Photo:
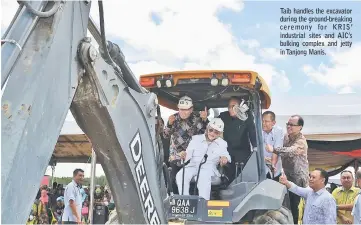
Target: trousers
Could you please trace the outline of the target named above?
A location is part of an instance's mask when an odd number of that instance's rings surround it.
[[[173,193],[176,194],[180,194],[179,192],[179,188],[177,187],[176,178],[177,173],[180,171],[181,167],[180,167],[173,163],[170,163],[171,168],[172,168],[170,176],[170,178],[172,185]]]
[[[290,203],[292,215],[294,220],[294,224],[298,224],[299,209],[298,208],[301,198],[301,197],[289,191]]]
[[[213,170],[208,168],[201,168],[200,170],[197,187],[198,189],[199,196],[205,199],[205,200],[209,200],[210,198],[211,190],[211,186],[212,176],[214,176],[215,175]],[[176,180],[178,188],[179,194],[183,193],[182,192],[182,184],[183,170],[185,170],[184,177],[184,190],[183,195],[189,195],[190,182],[194,176],[196,180],[197,179],[196,177],[198,172],[198,168],[196,167],[187,167],[180,170],[179,171],[176,176]]]

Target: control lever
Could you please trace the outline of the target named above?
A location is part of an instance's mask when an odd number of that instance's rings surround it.
[[[270,172],[271,179],[274,179],[274,169],[272,165],[273,164],[267,163],[266,164],[268,168],[269,168]]]
[[[235,162],[235,168],[236,172],[235,170],[235,175],[234,179],[236,180],[236,184],[237,182],[238,174],[239,162]]]
[[[194,192],[195,194],[196,190],[198,183],[200,171],[202,165],[206,163],[208,156],[206,153],[203,158],[204,160],[205,161],[200,163],[197,175],[196,183],[194,188]],[[183,189],[182,190],[183,192]]]
[[[167,189],[168,195],[172,195],[170,194],[173,193],[173,187],[172,182],[170,176],[171,172],[172,174],[172,169],[170,166],[169,169],[165,163],[163,163],[163,173],[164,173],[167,184]]]
[[[243,169],[244,163],[242,162],[240,163],[241,167],[240,175],[241,183],[243,181],[242,177],[243,173]]]
[[[227,176],[226,177],[224,166],[220,166],[219,169],[220,175],[221,173],[221,180],[222,188],[226,188],[225,184],[229,182],[229,180]]]

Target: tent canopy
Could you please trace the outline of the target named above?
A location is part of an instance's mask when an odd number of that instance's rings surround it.
[[[302,115],[305,122],[303,132],[307,140],[308,146],[308,159],[311,170],[315,168],[322,168],[327,170],[334,174],[332,171],[334,171],[336,175],[339,169],[343,169],[344,167],[353,166],[356,160],[361,164],[361,115]],[[286,124],[290,116],[276,116],[277,123],[285,132],[286,128]]]

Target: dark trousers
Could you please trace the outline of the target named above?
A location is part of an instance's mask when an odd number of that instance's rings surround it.
[[[244,167],[248,161],[251,155],[251,152],[243,149],[238,149],[240,150],[229,150],[231,158],[231,163],[227,164],[228,165],[224,168],[224,172],[227,177],[229,181],[229,184],[233,182],[234,181],[236,177],[238,177],[244,168]],[[239,177],[237,181],[239,182],[242,180]],[[236,162],[238,162],[238,168],[236,168]],[[241,166],[241,162],[243,162],[243,166]]]
[[[299,212],[298,208],[301,198],[301,197],[291,192],[289,192],[291,211],[293,216],[294,222],[294,224],[298,224],[298,218]]]
[[[233,157],[232,158],[231,163],[227,164],[224,168],[224,173],[228,179],[228,184],[231,184],[241,173],[244,168],[244,164],[243,166],[240,165],[240,161],[235,161]],[[237,182],[241,182],[241,178],[242,177],[238,178]],[[239,162],[238,167],[237,169],[236,162]]]
[[[180,170],[182,168],[173,163],[170,163],[171,168],[172,168],[170,176],[171,176],[170,178],[172,185],[172,189],[174,194],[179,194],[178,188],[176,182],[176,175]]]
[[[237,170],[237,175],[236,174],[236,166],[234,161],[232,160],[230,164],[227,165],[227,167],[224,167],[224,172],[228,179],[229,184],[232,183],[233,179],[234,181],[236,177],[237,176],[240,174],[240,169]]]

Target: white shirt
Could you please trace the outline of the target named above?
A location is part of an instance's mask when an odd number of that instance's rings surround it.
[[[70,206],[69,201],[72,200],[75,202],[79,218],[81,218],[82,200],[82,196],[80,191],[80,187],[78,186],[74,180],[71,181],[73,182],[71,182],[66,186],[64,194],[64,211],[62,217],[62,221],[71,221],[76,222],[76,217],[73,215],[72,210]]]
[[[358,195],[357,195],[355,199],[355,203],[352,210],[351,215],[353,215],[353,224],[361,224],[361,196],[360,198],[361,194],[361,190],[360,190]]]
[[[187,155],[185,161],[186,162],[191,159],[189,164],[185,167],[194,167],[199,168],[200,163],[204,161],[203,157],[207,153],[208,157],[206,163],[202,165],[201,169],[210,169],[214,171],[215,175],[220,176],[218,169],[217,171],[217,166],[219,163],[220,157],[224,156],[228,158],[228,162],[231,162],[231,158],[227,150],[227,142],[220,137],[209,143],[206,139],[205,134],[193,135],[192,138],[186,150]]]
[[[267,143],[273,146],[273,148],[282,147],[283,147],[284,135],[283,129],[277,126],[274,126],[271,131],[270,133],[263,131],[264,145],[265,148]],[[276,176],[280,175],[282,167],[281,157],[279,155],[278,158],[276,166],[276,170],[274,175]],[[264,157],[267,157],[272,158],[273,153],[268,153],[264,147]],[[270,171],[267,165],[266,167],[269,172],[271,172]]]

